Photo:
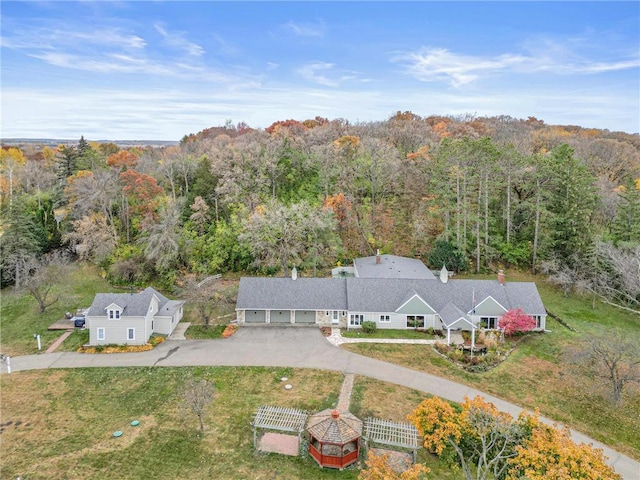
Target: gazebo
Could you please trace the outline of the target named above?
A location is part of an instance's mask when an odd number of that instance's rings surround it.
[[[328,467],[341,469],[356,462],[359,456],[360,442],[363,426],[363,422],[349,412],[340,412],[329,408],[309,417],[307,432],[309,436],[309,453],[321,467]]]

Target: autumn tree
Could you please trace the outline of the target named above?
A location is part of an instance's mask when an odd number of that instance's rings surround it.
[[[408,418],[416,427],[422,436],[426,448],[439,455],[457,459],[467,480],[485,480],[489,478],[502,478],[509,469],[509,460],[517,455],[517,446],[521,445],[527,434],[527,421],[525,416],[515,420],[509,415],[500,411],[492,404],[477,396],[472,400],[466,398],[461,411],[455,410],[451,405],[436,396],[423,401]]]
[[[0,206],[5,205],[5,198],[8,198],[8,205],[10,209],[13,204],[14,193],[18,184],[17,172],[24,167],[26,160],[22,151],[18,148],[11,147],[7,148],[0,148],[0,171],[3,175],[0,178]]]
[[[621,476],[616,473],[612,467],[606,464],[602,451],[584,443],[577,444],[571,440],[569,431],[565,428],[560,428],[543,424],[536,417],[529,419],[531,435],[516,447],[516,456],[508,461],[509,467],[505,480],[520,480],[524,478],[528,480],[570,480],[574,479],[595,480],[621,480]]]
[[[520,308],[507,311],[498,321],[498,327],[504,330],[505,335],[509,336],[517,333],[530,331],[537,327],[536,320],[532,317],[524,313],[524,311]]]
[[[203,379],[199,380],[189,380],[184,387],[183,395],[184,407],[195,414],[198,419],[200,430],[200,435],[204,435],[204,418],[206,407],[215,399],[215,388],[213,384],[206,380]]]
[[[366,461],[366,469],[361,470],[358,476],[358,480],[427,480],[430,470],[422,464],[415,464],[401,472],[398,472],[391,467],[389,463],[389,455],[376,455],[370,452]]]

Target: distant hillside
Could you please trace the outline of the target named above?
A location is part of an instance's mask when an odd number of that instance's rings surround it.
[[[66,145],[75,145],[78,143],[78,139],[59,139],[37,138],[2,138],[0,141],[2,145],[19,147],[29,145],[39,145],[43,146],[56,147],[61,144]],[[145,140],[97,140],[96,143],[112,143],[121,148],[126,148],[140,146],[161,147],[177,145],[179,141]]]

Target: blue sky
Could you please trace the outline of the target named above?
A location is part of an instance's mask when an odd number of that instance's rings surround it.
[[[265,128],[276,120],[322,117],[359,121],[384,120],[397,111],[410,110],[419,115],[445,114],[508,115],[522,119],[532,115],[547,122],[634,132],[640,131],[640,2],[634,2],[248,2],[91,2],[1,2],[2,136],[107,139],[144,139],[173,140],[212,126],[244,121],[253,127]]]

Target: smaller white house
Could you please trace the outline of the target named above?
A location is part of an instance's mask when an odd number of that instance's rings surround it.
[[[170,300],[153,288],[149,287],[141,292],[135,294],[111,293],[101,293],[97,294],[86,316],[86,326],[90,332],[89,345],[125,344],[134,345],[144,345],[153,333],[167,335],[171,334],[182,317],[184,301],[180,300]]]

